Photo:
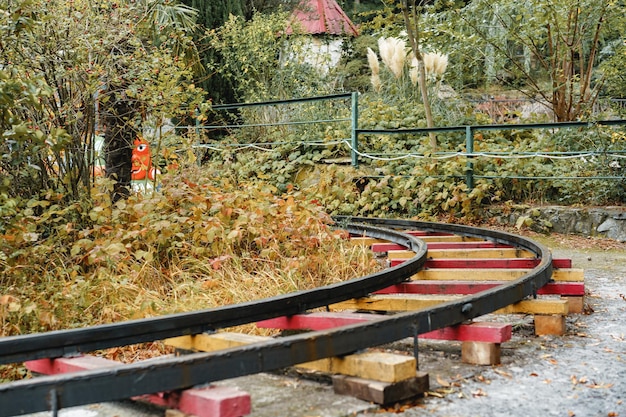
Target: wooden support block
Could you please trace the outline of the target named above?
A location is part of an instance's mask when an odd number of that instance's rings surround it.
[[[328,373],[337,373],[388,382],[394,382],[411,377],[416,368],[416,362],[414,357],[383,352],[367,352],[358,354],[322,359],[297,365],[296,367]],[[164,342],[168,345],[187,350],[212,351],[263,341],[270,338],[267,337],[225,332],[212,334],[201,334],[193,336],[184,336],[168,339]]]
[[[508,281],[517,279],[528,273],[528,270],[520,269],[430,269],[420,271],[411,278],[414,280],[448,280],[471,281]]]
[[[423,267],[431,269],[454,268],[520,268],[529,269],[533,268],[539,264],[540,259],[536,258],[512,258],[492,259],[488,258],[480,259],[454,259],[439,258],[435,259],[428,259]],[[552,268],[563,268],[565,269],[572,268],[572,263],[571,259],[566,259],[561,258],[557,259],[553,259]],[[396,266],[405,261],[404,259],[392,259],[389,266]]]
[[[266,320],[256,323],[259,328],[271,328],[285,330],[325,330],[341,326],[367,322],[384,318],[384,315],[361,313],[333,312],[315,312]],[[498,343],[510,340],[512,331],[512,325],[506,323],[474,322],[467,324],[461,324],[421,334],[419,338],[446,340],[467,340]]]
[[[200,388],[195,388],[179,391],[171,391],[144,395],[133,397],[132,400],[151,403],[160,406],[178,409],[184,413],[192,414],[197,417],[241,417],[249,414],[251,409],[251,400],[249,394],[236,388],[226,387],[211,386]],[[42,359],[25,362],[26,367],[31,371],[48,375],[96,369],[124,365],[118,362],[104,358],[88,355],[69,358]]]
[[[580,268],[561,268],[559,269],[554,269],[553,273],[551,278],[555,281],[560,282],[584,282],[584,270]]]
[[[498,310],[493,313],[498,314],[531,314],[560,315],[564,316],[568,314],[569,308],[568,300],[562,299],[556,299],[540,298],[538,299],[533,299],[523,300],[519,302]]]
[[[291,316],[284,316],[261,321],[256,323],[257,327],[262,328],[268,328],[286,330],[324,330],[347,325],[362,323],[383,318],[386,316],[375,314],[364,313],[332,312],[311,312],[313,313],[298,314]]]
[[[222,333],[189,335],[165,339],[164,344],[181,349],[209,352],[265,341],[271,339],[270,337],[243,334],[234,332],[220,332]]]
[[[510,340],[512,335],[512,325],[505,323],[477,322],[469,324],[463,324],[449,327],[425,333],[419,335],[420,338],[431,339],[468,341],[490,343],[501,343]]]
[[[500,258],[535,258],[535,254],[527,250],[512,248],[478,248],[474,249],[430,249],[428,252],[428,257],[434,259],[442,258],[446,259],[453,258],[463,259]]]
[[[350,300],[328,306],[333,310],[351,309],[377,311],[411,311],[433,306],[447,301],[451,301],[459,298],[461,296],[449,295],[394,294],[382,294]],[[530,299],[521,301],[493,312],[499,314],[554,314],[567,315],[568,311],[568,300],[564,299],[543,298],[539,299]]]
[[[455,258],[462,259],[471,259],[516,258],[535,258],[535,255],[529,251],[513,248],[477,248],[455,249],[439,249],[429,248],[428,253],[428,257],[434,259],[444,258],[445,259]],[[404,259],[411,258],[410,251],[388,251],[388,259]]]
[[[465,249],[488,248],[510,248],[510,246],[496,243],[483,241],[481,242],[449,241],[436,241],[426,240],[428,250],[445,249]],[[371,245],[371,250],[374,252],[380,252],[399,251],[408,250],[404,246],[392,243],[375,243]]]
[[[568,299],[569,309],[568,314],[579,314],[583,313],[584,309],[584,295],[576,296],[569,295],[565,295],[561,298]]]
[[[566,324],[564,315],[540,315],[538,314],[534,316],[535,332],[536,335],[564,335],[566,330]]]
[[[404,249],[406,250],[391,250],[387,251],[387,258],[390,260],[404,260],[409,259],[415,256],[415,252],[408,250]],[[428,255],[430,258],[430,251]]]
[[[527,269],[534,268],[541,261],[537,258],[510,258],[492,259],[486,258],[484,259],[430,259],[425,263],[424,267],[430,269],[490,269],[495,268],[508,269],[512,268]]]
[[[401,245],[393,243],[385,242],[382,242],[378,243],[374,243],[371,245],[371,249],[373,252],[377,252],[382,253],[390,251],[404,251],[408,250],[406,246]]]
[[[396,259],[400,259],[404,260],[413,258],[415,256],[415,252],[414,252],[410,250],[393,250],[387,252],[387,258],[391,260]]]
[[[199,417],[238,417],[250,414],[251,410],[251,399],[249,394],[234,387],[217,386],[213,386],[208,388],[186,390],[182,393],[178,407],[183,412]]]
[[[430,250],[440,250],[455,249],[459,250],[478,249],[486,249],[503,248],[510,249],[511,245],[499,244],[500,243],[482,241],[478,242],[473,242],[427,242],[427,248]]]
[[[416,236],[417,238],[422,240],[428,243],[443,242],[461,242],[480,241],[484,241],[484,239],[476,238],[472,238],[463,236],[455,235],[451,235],[447,236]]]
[[[372,296],[348,300],[328,306],[332,310],[354,310],[352,309],[371,311],[412,311],[437,305],[455,298],[460,298],[449,295],[428,295],[406,294],[384,294],[380,295],[372,295]]]
[[[45,375],[50,375],[89,370],[100,369],[106,367],[121,365],[121,363],[111,360],[105,358],[88,355],[74,357],[48,358],[33,360],[25,362],[26,368],[33,372]]]
[[[529,251],[523,249],[509,248],[504,248],[482,249],[430,249],[428,252],[428,257],[434,259],[448,259],[452,258],[457,259],[462,259],[503,258],[535,258],[535,255]]]
[[[429,379],[427,373],[414,371],[414,376],[408,379],[394,383],[387,383],[342,375],[336,375],[332,377],[334,392],[341,395],[347,395],[367,401],[382,405],[389,404],[413,398],[425,393],[429,390]]]
[[[164,415],[164,417],[191,417],[190,415],[181,411],[177,410],[170,409],[166,409]]]
[[[408,232],[407,234],[414,236],[426,242],[487,242],[482,238],[453,235],[435,234],[431,234],[427,232]],[[374,238],[365,236],[351,236],[350,241],[354,243],[368,246],[378,244],[390,244],[388,240]]]
[[[432,280],[443,281],[450,280],[465,281],[469,280],[474,281],[506,281],[518,279],[528,273],[529,269],[502,269],[498,268],[482,269],[474,269],[457,268],[453,269],[424,269],[413,275],[412,280]],[[552,275],[552,280],[559,282],[580,282],[584,281],[584,271],[581,269],[554,269]]]
[[[410,235],[419,237],[432,236],[458,236],[451,233],[445,232],[433,232],[421,230],[403,230],[402,232]]]
[[[374,294],[458,294],[465,295],[472,294],[490,289],[505,283],[504,281],[464,281],[442,280],[443,281],[431,280],[428,281],[420,280],[405,282],[399,283],[375,292]],[[585,292],[584,282],[551,282],[537,290],[537,294],[542,295],[582,296]]]
[[[585,287],[584,282],[561,282],[551,282],[540,288],[537,292],[537,294],[544,295],[550,295],[573,296],[584,296],[585,292]],[[571,311],[571,302],[570,304],[570,313]]]
[[[242,417],[250,414],[251,410],[251,398],[249,394],[234,387],[218,386],[211,386],[202,388],[183,390],[180,395],[162,394],[164,393],[145,395],[133,398],[136,401],[146,402],[170,409],[174,408],[185,414],[197,417]]]
[[[378,381],[392,383],[404,380],[414,376],[417,365],[415,358],[411,356],[396,354],[385,352],[378,352],[377,351],[350,355],[342,357],[334,357],[306,363],[296,366],[300,368],[335,374],[340,374]]]
[[[494,343],[470,341],[466,341],[462,343],[462,361],[465,363],[477,365],[496,365],[500,364],[501,358],[501,352],[500,343]]]
[[[356,245],[367,246],[371,246],[377,244],[388,243],[388,241],[380,239],[368,237],[351,237],[349,242],[356,244]],[[407,249],[406,247],[402,247],[402,249]]]

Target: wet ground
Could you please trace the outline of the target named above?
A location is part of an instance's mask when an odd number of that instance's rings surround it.
[[[421,416],[444,417],[556,416],[571,417],[626,417],[626,251],[623,245],[612,246],[604,241],[587,241],[583,238],[551,240],[533,237],[551,247],[555,257],[573,258],[574,267],[585,269],[586,302],[592,313],[567,317],[567,333],[563,336],[534,336],[531,316],[494,316],[493,320],[507,320],[514,324],[512,341],[502,344],[502,364],[498,366],[473,366],[460,363],[461,348],[459,343],[421,341],[419,353],[420,370],[429,372],[431,391],[425,396],[409,403],[397,404],[384,408],[353,398],[335,394],[325,378],[317,381],[298,379],[282,374],[263,374],[220,382],[225,385],[236,386],[250,393],[252,398],[252,417],[414,417]],[[130,404],[99,404],[60,411],[61,417],[164,416],[164,410]],[[412,340],[402,340],[386,348],[413,352]],[[41,412],[38,417],[51,415]]]

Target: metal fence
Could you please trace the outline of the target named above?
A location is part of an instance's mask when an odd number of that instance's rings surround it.
[[[325,146],[341,144],[345,145],[350,155],[350,163],[356,168],[364,159],[390,161],[406,158],[440,159],[462,157],[466,159],[465,181],[469,189],[473,188],[475,178],[492,178],[475,171],[474,162],[479,158],[541,158],[558,159],[592,157],[599,155],[607,156],[607,152],[594,149],[558,152],[520,152],[515,150],[495,152],[474,152],[474,138],[478,132],[489,131],[554,129],[584,129],[596,126],[626,126],[626,119],[592,121],[590,122],[523,123],[454,126],[429,128],[375,129],[363,129],[359,127],[359,97],[356,92],[317,97],[252,103],[218,105],[211,107],[215,111],[238,110],[249,108],[277,108],[282,106],[286,109],[282,113],[290,113],[294,105],[300,105],[305,103],[337,101],[344,103],[337,114],[322,118],[313,118],[306,120],[295,120],[288,114],[278,120],[261,123],[249,123],[218,125],[196,126],[197,130],[235,129],[286,126],[300,126],[336,123],[343,123],[345,135],[328,140],[317,140],[311,141],[297,140],[289,142],[279,141],[257,141],[241,143],[228,143],[224,141],[209,143],[199,143],[195,147],[216,151],[221,149],[235,147],[239,149],[250,148],[261,149],[284,144]],[[405,135],[424,136],[432,133],[439,134],[457,132],[464,141],[464,150],[457,152],[434,152],[427,155],[409,152],[385,157],[369,153],[361,148],[359,141],[369,135]],[[558,179],[589,179],[624,180],[624,175],[584,177],[569,176]],[[626,158],[626,149],[611,150],[609,157],[614,158]],[[534,180],[543,179],[557,179],[556,177],[523,177],[512,174],[506,178]],[[489,105],[490,109],[504,101],[509,107],[511,100],[493,100]],[[614,100],[613,105],[626,106],[626,100]],[[276,110],[274,114],[281,114],[280,110]]]
[[[355,132],[355,128],[358,124],[358,95],[354,93],[338,94],[306,98],[247,103],[216,105],[211,108],[213,112],[242,111],[255,108],[264,115],[254,114],[248,119],[257,119],[252,122],[248,120],[241,123],[202,125],[198,124],[194,127],[198,136],[202,138],[204,132],[230,132],[243,129],[289,128],[294,127],[309,129],[313,126],[340,124],[344,126],[346,132]],[[227,142],[223,140],[214,140],[196,144],[194,148],[215,151],[226,149],[242,150],[249,148],[260,150],[266,150],[271,147],[290,144],[296,145],[305,144],[313,146],[326,146],[344,143],[345,137],[335,138],[331,141],[315,138],[311,140],[299,139],[290,141],[276,140],[268,141],[263,139],[260,132],[254,140],[247,142]],[[326,108],[325,111],[309,112],[311,117],[302,119],[295,116],[297,106],[317,103],[332,103],[330,108]],[[335,103],[340,103],[339,107]]]

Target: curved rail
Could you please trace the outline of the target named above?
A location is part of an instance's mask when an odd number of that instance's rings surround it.
[[[66,354],[148,341],[185,334],[193,334],[285,315],[291,315],[352,298],[360,297],[382,288],[405,280],[422,268],[426,260],[426,244],[417,238],[395,230],[399,228],[444,232],[485,238],[531,251],[540,259],[539,264],[522,277],[509,283],[427,309],[397,314],[365,324],[351,325],[334,329],[278,338],[265,342],[209,353],[198,353],[140,363],[54,376],[47,376],[0,385],[0,417],[105,401],[117,400],[155,392],[182,389],[219,380],[279,369],[300,363],[346,354],[461,323],[466,320],[489,313],[530,296],[549,281],[552,273],[552,256],[544,246],[512,234],[464,226],[410,221],[357,218],[336,218],[351,233],[385,239],[405,246],[417,254],[408,261],[375,274],[316,289],[210,310],[89,328],[12,337],[0,340],[0,360],[5,362],[47,357],[56,357]]]
[[[407,264],[355,279],[310,290],[281,295],[261,300],[205,310],[96,326],[85,328],[15,336],[0,339],[0,364],[44,358],[72,355],[112,347],[158,340],[183,335],[203,333],[285,315],[291,315],[345,300],[366,295],[390,285],[401,282],[422,268],[426,260],[426,243],[404,233],[364,224],[359,225],[347,224],[344,229],[352,233],[365,234],[394,242],[404,246],[417,253]]]

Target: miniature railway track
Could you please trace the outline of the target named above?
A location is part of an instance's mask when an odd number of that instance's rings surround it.
[[[206,310],[85,328],[0,338],[0,363],[12,363],[70,356],[112,347],[213,332],[230,327],[285,317],[294,317],[312,310],[362,299],[370,295],[393,292],[414,282],[427,285],[429,280],[410,281],[416,274],[444,268],[462,274],[457,268],[483,264],[488,261],[475,258],[472,250],[490,248],[497,251],[508,250],[515,254],[499,265],[500,275],[505,275],[512,270],[523,271],[511,279],[498,281],[498,270],[490,281],[475,282],[470,277],[461,295],[425,308],[378,316],[373,320],[269,339],[247,345],[210,352],[200,352],[130,364],[123,364],[71,373],[42,376],[0,385],[0,417],[17,415],[107,401],[126,399],[159,392],[176,391],[230,378],[275,370],[321,359],[345,355],[405,338],[417,336],[463,323],[471,319],[488,314],[534,296],[552,279],[553,261],[548,249],[534,241],[507,233],[465,226],[411,221],[362,218],[336,218],[338,227],[347,231],[354,237],[375,238],[385,251],[400,250],[409,251],[403,260],[391,261],[391,266],[377,273],[328,286],[245,303]],[[434,259],[432,255],[437,249],[437,242],[427,243],[427,236],[461,236],[456,248],[468,254],[465,259]],[[428,289],[410,291],[428,293]]]

